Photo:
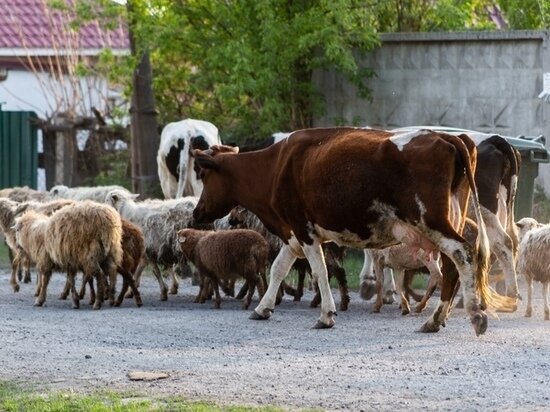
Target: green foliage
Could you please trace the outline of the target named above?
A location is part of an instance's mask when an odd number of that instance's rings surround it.
[[[242,137],[263,136],[279,130],[291,130],[311,126],[312,117],[322,112],[324,105],[311,80],[313,69],[332,66],[359,87],[363,95],[367,95],[363,80],[372,73],[358,66],[355,50],[371,50],[377,43],[377,37],[368,23],[368,8],[363,2],[351,0],[336,0],[289,2],[280,0],[235,0],[226,2],[195,0],[181,2],[149,1],[150,9],[138,8],[139,2],[132,2],[136,9],[146,13],[133,20],[138,22],[135,32],[141,48],[150,48],[155,77],[154,86],[162,122],[187,117],[198,117],[210,120],[237,140]]]
[[[91,185],[119,185],[131,190],[132,185],[127,170],[129,162],[129,150],[118,150],[105,154],[99,158],[99,167],[100,171],[98,175],[93,178]]]

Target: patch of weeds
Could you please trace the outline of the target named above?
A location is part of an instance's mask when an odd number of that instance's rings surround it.
[[[190,401],[177,396],[159,398],[143,397],[133,393],[99,392],[87,395],[61,392],[55,392],[43,394],[32,393],[19,387],[14,383],[0,381],[0,411],[7,412],[111,412],[216,412],[220,411],[239,412],[257,411],[262,412],[278,412],[283,410],[275,407],[227,406],[220,406],[210,402]]]

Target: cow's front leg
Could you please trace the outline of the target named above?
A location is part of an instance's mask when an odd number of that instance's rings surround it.
[[[335,305],[328,280],[328,273],[321,244],[317,241],[314,241],[312,245],[304,245],[303,247],[304,253],[311,267],[314,279],[317,280],[318,285],[321,296],[321,312],[320,317],[314,328],[318,329],[327,328],[331,328],[335,323],[334,318],[336,311]]]
[[[284,245],[271,266],[269,286],[266,292],[258,305],[254,310],[249,319],[258,320],[264,320],[269,318],[274,309],[276,297],[281,283],[288,273],[292,265],[296,259],[296,257],[288,245]]]

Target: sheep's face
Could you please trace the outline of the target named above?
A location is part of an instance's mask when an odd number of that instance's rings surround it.
[[[525,237],[526,233],[533,229],[543,226],[535,220],[535,219],[527,217],[520,219],[516,224],[518,228],[519,233],[518,234],[520,242]]]
[[[121,205],[124,201],[130,199],[130,200],[134,200],[140,195],[138,194],[130,195],[124,194],[117,190],[116,190],[109,192],[106,196],[105,203],[113,207],[118,210]]]

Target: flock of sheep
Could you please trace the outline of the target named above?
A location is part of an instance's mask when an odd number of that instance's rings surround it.
[[[240,207],[235,208],[230,215],[217,221],[209,231],[190,228],[193,210],[198,198],[190,196],[177,199],[136,201],[136,195],[119,186],[69,188],[64,186],[56,186],[48,192],[34,190],[26,187],[0,190],[0,226],[13,258],[10,282],[15,293],[19,290],[18,280],[30,281],[30,268],[34,265],[38,274],[35,306],[45,303],[48,284],[53,271],[66,272],[67,278],[61,299],[71,294],[73,308],[78,308],[88,286],[93,309],[99,309],[106,298],[116,307],[121,304],[125,296],[133,296],[137,306],[143,305],[138,288],[144,267],[150,266],[159,283],[161,300],[167,300],[168,289],[160,269],[169,268],[172,279],[171,293],[177,293],[178,278],[173,268],[184,268],[191,262],[200,274],[201,283],[196,302],[203,302],[213,296],[215,307],[219,308],[221,303],[219,287],[228,295],[235,295],[235,282],[240,276],[246,280],[237,297],[244,298],[243,308],[248,309],[255,289],[261,297],[266,287],[266,269],[281,248],[281,240],[269,233],[253,214]],[[544,318],[550,321],[550,311],[548,306],[550,225],[541,225],[531,218],[524,218],[518,222],[520,241],[517,271],[526,277],[528,288],[526,316],[532,316],[532,281],[543,282]],[[435,274],[427,290],[433,292],[441,275],[438,256],[412,255],[398,245],[372,254],[375,266],[381,262],[393,268],[399,285],[407,283],[402,279],[405,269],[426,267]],[[343,249],[327,243],[325,250],[329,274],[338,278],[341,294],[340,310],[346,310],[349,300],[345,272],[342,267]],[[298,261],[299,283],[297,290],[283,284],[279,299],[285,290],[299,300],[302,295],[304,278],[309,269],[305,261]],[[379,290],[373,311],[379,311],[382,304],[382,294]],[[78,272],[83,272],[82,286],[77,292],[75,279]],[[120,292],[115,298],[117,273],[123,280]],[[409,313],[409,304],[408,299],[400,301],[403,313]],[[430,294],[426,293],[416,310],[424,309]],[[315,296],[311,306],[319,304],[320,296]]]

